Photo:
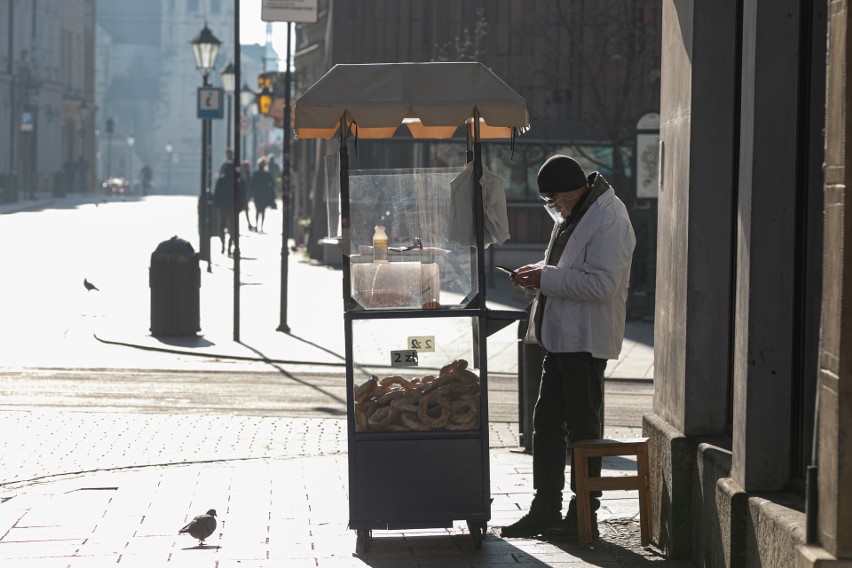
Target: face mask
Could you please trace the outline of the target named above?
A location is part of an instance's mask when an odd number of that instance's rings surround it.
[[[561,223],[565,220],[555,207],[551,207],[547,205],[543,205],[545,209],[549,215],[554,221],[556,223]]]

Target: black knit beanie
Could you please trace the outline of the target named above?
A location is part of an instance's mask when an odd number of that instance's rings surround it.
[[[582,168],[573,158],[563,155],[554,155],[547,159],[538,172],[537,179],[540,193],[546,194],[570,191],[578,189],[587,185],[587,178]]]

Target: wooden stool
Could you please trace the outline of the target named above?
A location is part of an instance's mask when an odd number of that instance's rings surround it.
[[[638,490],[641,534],[641,546],[647,546],[650,539],[651,518],[647,438],[640,439],[622,440],[605,439],[576,441],[572,444],[573,448],[572,466],[575,470],[576,495],[578,522],[578,542],[584,546],[590,546],[592,538],[590,503],[589,491],[623,490]],[[637,475],[625,476],[589,477],[588,457],[627,456],[635,455],[637,459]]]

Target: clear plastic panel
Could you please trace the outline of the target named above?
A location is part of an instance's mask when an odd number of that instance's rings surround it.
[[[353,387],[355,432],[463,431],[480,429],[480,375],[468,365],[473,359],[472,318],[409,318],[385,320],[353,320]]]
[[[432,169],[381,170],[351,170],[349,177],[351,293],[354,300],[365,309],[419,308],[424,309],[464,306],[475,291],[475,250],[468,245],[450,242],[448,237],[451,203],[451,183],[461,172],[462,168],[436,168]],[[388,236],[389,251],[387,264],[374,263],[372,247],[373,233],[377,225],[383,225]]]
[[[325,169],[325,181],[327,212],[327,237],[342,237],[340,198],[340,155],[336,153],[325,157],[324,163]]]

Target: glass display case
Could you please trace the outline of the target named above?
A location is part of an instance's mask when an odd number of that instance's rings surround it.
[[[475,431],[481,426],[481,383],[479,375],[470,365],[474,352],[471,333],[473,323],[470,318],[407,318],[388,320],[353,320],[353,388],[352,392],[355,432],[420,432]]]
[[[527,315],[523,312],[499,313],[486,309],[484,267],[485,233],[501,213],[505,218],[505,196],[500,186],[483,193],[482,138],[512,139],[530,127],[525,101],[483,65],[474,61],[336,65],[295,102],[295,134],[301,138],[340,138],[339,155],[321,172],[340,192],[329,191],[329,231],[342,245],[350,504],[348,525],[357,532],[356,552],[368,551],[374,529],[450,528],[456,520],[465,521],[476,548],[480,548],[490,516],[487,335]],[[349,170],[348,140],[390,138],[403,127],[413,139],[450,139],[460,130],[466,142],[465,168]],[[387,491],[402,480],[417,491]],[[339,179],[331,176],[334,161],[339,168]]]
[[[451,204],[453,182],[462,173],[462,168],[403,170],[352,170],[349,177],[349,253],[351,277],[348,309],[435,309],[443,307],[465,307],[476,292],[476,255],[469,245],[457,242],[451,228],[454,217]],[[377,261],[372,246],[376,226],[382,226],[387,236],[387,254]]]
[[[454,519],[466,520],[478,547],[490,514],[487,401],[486,334],[487,318],[479,275],[480,248],[452,228],[462,222],[469,228],[478,221],[470,216],[460,220],[453,206],[453,193],[464,168],[348,172],[348,189],[341,192],[341,225],[344,235],[344,292],[351,488],[350,525],[359,532],[361,547],[367,546],[372,529],[451,527]],[[410,483],[429,485],[438,480],[451,491],[424,491],[407,495],[377,491],[402,476]]]

